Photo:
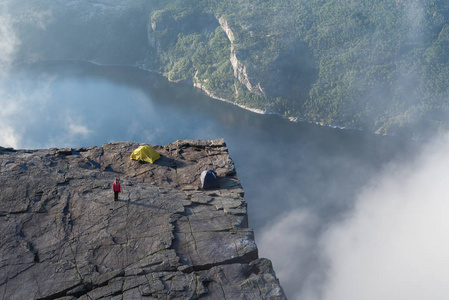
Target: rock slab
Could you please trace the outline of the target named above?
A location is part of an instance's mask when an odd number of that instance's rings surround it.
[[[111,143],[98,147],[32,150],[18,150],[0,147],[0,185],[3,190],[0,197],[0,299],[249,299],[286,299],[270,261],[259,257],[252,230],[248,228],[246,205],[243,190],[223,139],[206,141],[184,140],[164,146],[151,146],[162,155],[153,165],[128,159],[131,152],[143,144],[128,142]],[[220,188],[206,191],[199,188],[201,170],[214,169],[220,180]],[[115,177],[120,178],[122,189],[117,202],[113,199],[112,184]]]

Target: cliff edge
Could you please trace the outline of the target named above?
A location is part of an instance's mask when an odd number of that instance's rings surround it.
[[[128,142],[111,143],[98,147],[70,149],[17,150],[0,147],[0,232],[0,299],[164,299],[286,299],[269,259],[259,259],[252,229],[248,229],[246,203],[243,198],[244,193],[224,141],[218,139],[209,141],[178,141],[165,146],[151,146],[161,154],[161,159],[152,164],[129,160],[130,153],[141,144]],[[214,169],[220,180],[220,188],[206,191],[199,189],[201,170]],[[112,183],[115,177],[120,177],[122,190],[118,201],[113,201]]]

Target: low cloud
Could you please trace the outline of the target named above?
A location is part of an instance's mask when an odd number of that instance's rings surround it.
[[[310,214],[298,210],[280,217],[274,224],[270,224],[262,230],[263,234],[257,243],[261,246],[263,256],[270,257],[277,257],[281,258],[276,264],[277,275],[283,278],[288,278],[297,272],[302,265],[307,264],[308,260],[296,254],[301,253],[308,253],[310,246],[311,237],[313,229],[316,225],[317,219]],[[295,260],[290,260],[291,256],[296,256]]]
[[[13,128],[3,123],[5,122],[0,121],[0,128],[1,126],[0,135],[0,146],[17,148],[19,144],[19,138]]]
[[[447,215],[449,211],[449,137],[445,136],[430,144],[415,161],[397,166],[391,166],[380,175],[359,197],[355,208],[351,216],[341,223],[334,226],[323,236],[322,243],[323,252],[328,261],[327,282],[323,290],[323,299],[368,299],[405,299],[409,300],[420,299],[447,299],[449,292],[447,281],[449,277],[449,241],[447,237],[449,226]]]
[[[313,300],[380,300],[396,300],[447,299],[449,292],[447,281],[449,277],[449,240],[447,236],[449,229],[449,136],[447,135],[432,141],[412,162],[391,164],[365,187],[358,197],[352,210],[347,212],[342,221],[330,224],[327,220],[321,219],[306,210],[292,212],[279,218],[277,222],[269,225],[258,242],[261,256],[271,258],[280,281],[290,299]],[[294,276],[293,272],[301,273],[301,276]]]
[[[73,120],[69,122],[68,129],[69,134],[75,136],[88,137],[92,132],[92,131],[88,129],[85,125],[77,123],[76,124]]]
[[[83,117],[76,112],[69,104],[65,109],[65,111],[60,113],[55,120],[46,126],[50,127],[55,124],[51,123],[58,123],[60,127],[56,130],[45,145],[45,147],[50,147],[56,145],[60,147],[78,145],[82,141],[89,139],[95,132],[89,128],[87,124],[90,123],[85,121]]]
[[[320,222],[319,218],[309,211],[296,210],[281,216],[271,224],[267,224],[265,228],[261,230],[262,234],[257,240],[260,256],[272,259],[277,276],[280,280],[283,287],[290,299],[293,294],[299,294],[305,286],[312,286],[319,277],[318,273],[311,274],[307,270],[316,270],[320,269],[318,265],[319,261],[316,250],[317,248],[317,230],[320,226]]]

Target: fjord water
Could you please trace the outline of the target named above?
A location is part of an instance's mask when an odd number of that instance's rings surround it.
[[[9,141],[11,146],[23,148],[74,147],[98,145],[116,141],[132,141],[164,145],[180,139],[205,139],[224,138],[246,193],[245,199],[248,203],[250,227],[255,229],[256,239],[288,213],[295,210],[311,212],[319,219],[306,230],[313,232],[310,236],[318,238],[321,231],[343,215],[353,204],[354,197],[365,183],[389,161],[403,159],[414,152],[413,142],[393,137],[384,137],[353,130],[341,130],[304,123],[294,123],[274,115],[263,115],[244,110],[234,105],[209,98],[199,91],[187,85],[171,83],[161,76],[130,67],[116,66],[100,66],[79,62],[45,62],[37,64],[18,67],[1,84],[3,141]],[[319,262],[304,264],[306,269],[297,270],[297,280],[301,281],[308,269],[316,268]],[[301,288],[302,281],[292,286],[284,286],[288,295]],[[286,245],[275,245],[280,248]]]

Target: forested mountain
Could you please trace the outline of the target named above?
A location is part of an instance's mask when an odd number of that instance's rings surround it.
[[[131,64],[162,73],[170,80],[193,84],[212,95],[247,107],[280,114],[286,117],[329,125],[363,129],[374,132],[418,135],[424,132],[448,128],[449,94],[449,2],[445,0],[239,0],[228,1],[209,0],[121,1],[110,0],[96,1],[45,1],[34,4],[44,11],[52,9],[44,30],[16,20],[16,26],[24,32],[34,32],[28,40],[33,42],[33,55],[42,58],[69,58],[84,59],[105,63],[113,62]],[[48,45],[44,36],[52,37],[52,50],[41,50]],[[55,36],[60,36],[65,42],[59,44]],[[23,5],[28,1],[19,0],[14,2]]]
[[[149,31],[157,45],[160,69],[171,80],[189,80],[201,86],[212,94],[244,105],[274,112],[287,116],[325,124],[361,128],[380,133],[415,133],[447,127],[449,74],[449,2],[442,0],[372,0],[368,1],[334,0],[299,0],[177,1],[163,1],[152,11]]]

